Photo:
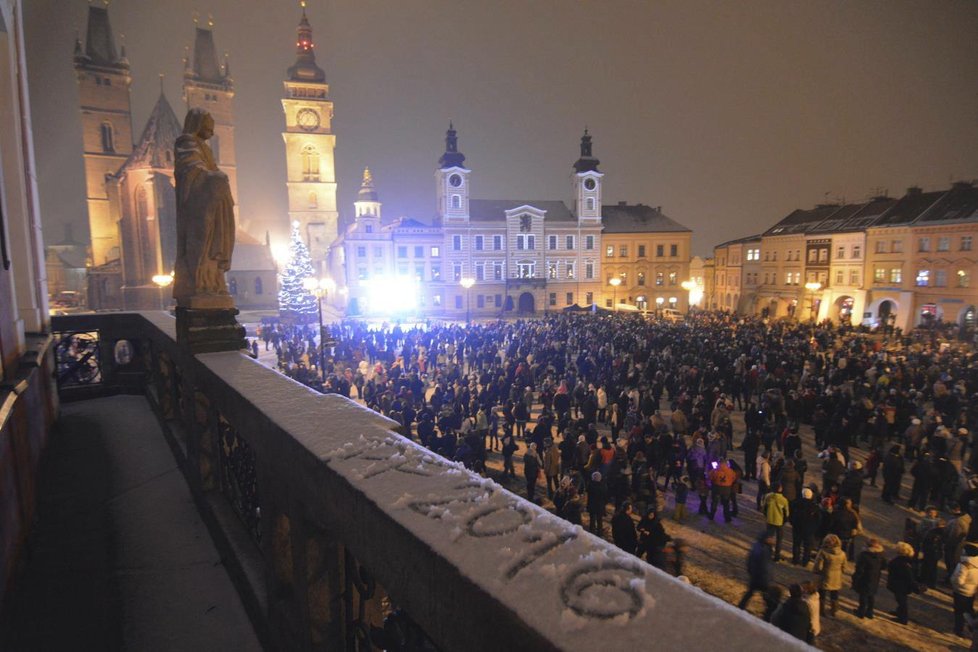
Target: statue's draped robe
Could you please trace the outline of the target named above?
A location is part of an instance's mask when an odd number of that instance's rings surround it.
[[[175,142],[175,172],[177,203],[177,253],[173,294],[179,305],[190,306],[190,298],[199,295],[228,295],[224,274],[230,267],[235,235],[234,204],[228,180],[215,163],[212,152],[206,142],[197,136],[196,133],[184,133]]]

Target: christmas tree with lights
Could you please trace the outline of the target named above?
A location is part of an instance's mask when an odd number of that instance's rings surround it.
[[[302,240],[299,230],[299,222],[295,221],[292,225],[289,249],[289,260],[282,275],[279,293],[279,309],[281,317],[303,323],[311,321],[315,318],[317,311],[316,298],[303,287],[304,280],[314,276],[310,255],[306,246]]]

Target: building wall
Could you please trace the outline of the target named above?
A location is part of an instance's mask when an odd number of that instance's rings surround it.
[[[600,239],[603,269],[601,306],[610,308],[617,296],[618,305],[624,304],[643,309],[641,297],[645,297],[645,310],[660,308],[675,308],[684,312],[688,310],[688,294],[680,285],[689,278],[690,242],[691,232],[667,232],[663,233],[603,233]],[[616,290],[609,282],[614,276],[623,280]],[[676,246],[676,254],[672,255],[672,246]]]

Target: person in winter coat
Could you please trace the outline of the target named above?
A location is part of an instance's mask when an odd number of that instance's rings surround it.
[[[929,453],[924,453],[915,463],[911,469],[911,473],[914,478],[912,493],[909,504],[910,508],[919,511],[924,511],[924,508],[938,479],[938,472]]]
[[[759,534],[748,555],[747,562],[747,569],[749,577],[749,587],[737,606],[741,609],[745,609],[754,593],[760,591],[762,595],[767,593],[772,581],[773,564],[772,557],[772,547],[774,543],[774,537],[765,530]]]
[[[756,459],[757,473],[757,480],[758,484],[757,491],[756,503],[758,511],[761,511],[763,497],[770,491],[771,477],[770,453],[764,452]]]
[[[650,564],[666,571],[665,547],[671,539],[654,510],[649,509],[644,517],[638,524],[639,543],[638,556],[644,556]]]
[[[782,487],[779,483],[764,499],[762,505],[768,532],[775,537],[776,542],[772,557],[775,562],[781,561],[781,550],[783,539],[783,526],[788,521],[790,514],[789,504],[782,492]]]
[[[554,492],[557,488],[560,475],[561,461],[560,451],[553,443],[551,438],[544,439],[543,462],[543,470],[546,478],[548,498],[553,499]]]
[[[954,570],[951,577],[951,584],[953,589],[954,611],[954,631],[957,636],[964,636],[965,617],[973,615],[975,595],[978,590],[978,546],[968,545],[964,549],[964,553]]]
[[[946,569],[945,581],[950,582],[951,574],[963,554],[966,539],[972,523],[972,516],[968,513],[964,513],[949,521],[944,531],[944,558]]]
[[[870,539],[866,547],[859,555],[856,562],[856,567],[852,577],[852,588],[859,594],[859,605],[856,611],[856,617],[874,619],[874,607],[875,595],[878,589],[882,571],[885,560],[883,556],[883,547],[876,538]]]
[[[899,498],[899,491],[905,469],[904,460],[899,445],[893,445],[883,460],[882,467],[883,485],[882,496],[882,500],[891,504]]]
[[[936,525],[930,528],[923,534],[920,544],[922,559],[920,563],[918,576],[921,583],[932,589],[936,588],[938,572],[938,564],[944,554],[944,533],[946,525],[944,519],[939,519]]]
[[[799,584],[792,584],[789,588],[789,598],[777,608],[772,616],[771,622],[775,626],[798,639],[807,642],[811,636],[812,624],[812,617],[808,605],[805,601],[802,588]]]
[[[892,592],[897,603],[895,615],[899,623],[907,624],[909,620],[908,607],[908,598],[909,594],[917,591],[917,585],[914,579],[913,568],[913,563],[915,552],[912,546],[905,542],[899,542],[896,546],[897,555],[888,563],[888,570],[887,589]]]
[[[781,474],[782,493],[789,503],[796,502],[802,486],[801,477],[796,468],[795,460],[792,458],[788,458]]]
[[[518,448],[514,437],[511,432],[506,432],[502,438],[503,470],[503,476],[509,475],[512,479],[516,477],[513,461],[513,456]]]
[[[825,456],[825,460],[823,463],[823,477],[822,494],[828,494],[831,486],[839,482],[846,470],[843,462],[834,448],[830,448],[819,456]]]
[[[541,470],[542,464],[534,443],[530,443],[523,457],[524,475],[526,482],[526,487],[527,499],[531,502],[535,502],[535,494],[536,486]]]
[[[861,495],[864,479],[864,474],[862,468],[862,463],[858,461],[851,461],[849,470],[846,473],[840,486],[840,494],[844,497],[851,499],[853,506],[858,510],[861,500]]]
[[[634,521],[632,517],[632,505],[627,501],[623,502],[612,518],[612,535],[614,544],[626,552],[634,555],[637,551],[638,539]]]
[[[820,578],[819,589],[823,615],[827,609],[832,616],[836,615],[838,603],[838,596],[843,584],[843,577],[846,561],[846,554],[842,549],[839,537],[833,534],[828,534],[823,540],[822,545],[815,559],[813,570]],[[832,602],[830,607],[827,601],[827,597]]]
[[[861,521],[858,513],[854,510],[851,498],[844,498],[839,506],[835,508],[829,518],[829,532],[839,537],[843,550],[850,554],[852,553],[852,545],[856,537],[861,530]]]
[[[821,511],[815,502],[813,490],[807,487],[802,489],[800,498],[791,506],[790,519],[792,526],[792,564],[807,566],[812,556],[812,551],[822,515]]]
[[[591,475],[591,479],[587,489],[587,509],[589,516],[589,531],[599,536],[603,536],[603,520],[608,499],[608,491],[606,483],[600,471],[594,471]]]

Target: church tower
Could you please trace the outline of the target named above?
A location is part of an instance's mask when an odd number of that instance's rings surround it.
[[[200,108],[207,110],[214,118],[215,126],[213,137],[208,141],[218,166],[228,177],[231,192],[235,202],[235,215],[238,216],[238,202],[233,107],[234,89],[227,54],[220,64],[213,36],[213,22],[208,20],[208,28],[196,27],[192,57],[188,56],[184,58],[184,73],[183,96],[187,109]]]
[[[464,167],[465,156],[458,149],[458,137],[451,121],[446,136],[446,150],[439,160],[439,166],[435,173],[436,181],[436,194],[438,201],[438,214],[442,220],[443,224],[460,223],[468,223],[469,199],[469,176],[471,171]]]
[[[323,70],[316,65],[312,29],[302,0],[302,16],[297,29],[296,62],[288,69],[284,87],[285,93],[282,101],[286,124],[283,134],[286,150],[289,221],[299,221],[301,232],[307,243],[314,264],[319,270],[323,269],[328,248],[336,240],[338,233],[337,189],[334,157],[335,137],[331,129],[333,103],[327,99],[329,89]]]
[[[598,170],[599,160],[593,156],[592,149],[591,137],[586,127],[580,143],[580,158],[574,163],[575,175],[574,181],[575,189],[575,213],[581,225],[601,222],[601,187],[603,174]]]
[[[377,219],[378,223],[381,216],[381,203],[374,186],[372,174],[368,168],[364,168],[363,177],[361,187],[358,193],[357,201],[354,202],[355,214],[357,220],[373,218]]]
[[[118,228],[112,217],[105,183],[106,175],[115,173],[127,159],[133,148],[130,95],[131,75],[124,45],[121,52],[117,52],[106,6],[90,5],[85,44],[76,38],[74,53],[74,64],[79,91],[88,214],[91,240],[92,265],[101,266],[120,257],[120,238]]]

